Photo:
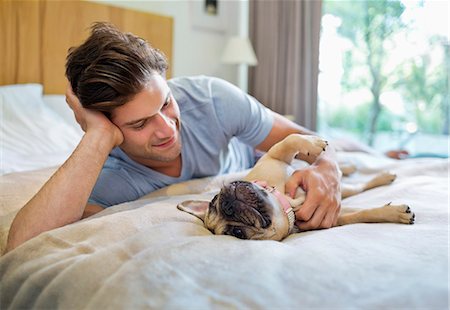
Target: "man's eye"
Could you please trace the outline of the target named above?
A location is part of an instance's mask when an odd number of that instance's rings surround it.
[[[133,129],[138,130],[143,129],[145,126],[146,122],[144,120],[143,122],[139,123],[134,126],[133,125]]]
[[[170,97],[164,104],[162,108],[165,109],[166,108],[170,105],[171,101]]]

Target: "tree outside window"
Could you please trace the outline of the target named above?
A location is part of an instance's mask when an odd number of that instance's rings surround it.
[[[433,153],[437,155],[448,155],[449,131],[449,73],[450,69],[449,30],[449,4],[445,1],[382,0],[370,1],[336,1],[324,0],[321,39],[319,89],[319,132],[333,136],[346,135],[363,141],[381,151],[392,149],[406,149],[414,154]]]

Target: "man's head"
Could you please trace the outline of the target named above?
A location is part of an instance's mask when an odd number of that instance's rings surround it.
[[[181,151],[181,138],[179,134],[180,124],[180,112],[177,104],[165,80],[164,76],[168,66],[165,56],[142,39],[130,33],[123,33],[110,24],[104,23],[95,23],[92,28],[92,33],[84,43],[78,47],[71,49],[67,58],[66,69],[66,74],[74,93],[85,108],[103,112],[122,132],[124,139],[120,146],[130,158],[142,164],[156,169],[161,163],[169,163],[178,158]]]
[[[154,75],[164,76],[168,66],[165,56],[158,50],[152,47],[144,40],[130,33],[123,33],[109,23],[95,23],[92,27],[91,34],[85,42],[76,48],[71,48],[67,57],[66,68],[66,75],[76,96],[84,107],[104,112],[108,117],[113,109],[124,104],[129,101],[144,88]]]
[[[137,94],[129,101],[125,104],[114,109],[111,114],[111,120],[121,131],[124,137],[124,141],[120,146],[128,155],[132,159],[140,163],[153,168],[157,168],[161,162],[166,163],[170,162],[177,158],[181,151],[180,120],[180,113],[178,105],[169,88],[164,78],[159,75],[156,75],[145,85],[144,89]]]

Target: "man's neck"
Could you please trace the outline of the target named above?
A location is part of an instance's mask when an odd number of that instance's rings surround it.
[[[136,159],[132,159],[139,163],[160,173],[171,177],[179,177],[181,174],[182,164],[181,155],[178,156],[178,157],[171,161],[166,162],[162,161],[148,160]]]

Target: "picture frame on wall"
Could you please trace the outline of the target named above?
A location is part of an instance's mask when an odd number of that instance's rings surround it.
[[[191,5],[190,10],[191,8],[192,27],[200,29],[210,31],[224,32],[226,29],[226,18],[228,9],[225,0],[197,0],[189,2]]]

